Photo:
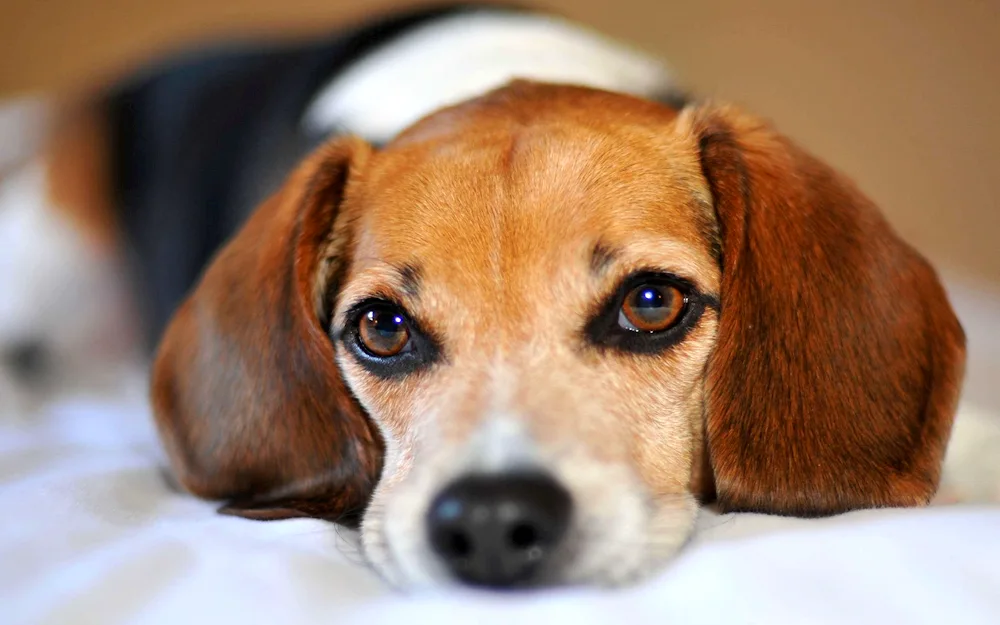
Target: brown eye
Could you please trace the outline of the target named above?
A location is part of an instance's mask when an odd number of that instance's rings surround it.
[[[627,293],[622,304],[617,324],[624,329],[640,332],[659,332],[669,329],[678,322],[681,317],[687,302],[685,295],[677,288],[667,285],[644,284],[634,288]]]
[[[386,306],[379,306],[370,309],[362,314],[358,322],[358,340],[362,348],[371,355],[381,358],[386,358],[398,355],[406,350],[410,343],[410,334],[405,317],[396,309]]]

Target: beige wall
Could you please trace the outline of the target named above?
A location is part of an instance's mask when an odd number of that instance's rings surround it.
[[[879,203],[904,236],[949,271],[992,282],[1000,289],[1000,32],[1000,0],[840,0],[820,3],[800,0],[551,0],[544,3],[663,57],[695,92],[738,101],[774,119],[785,131],[824,158],[851,174]],[[400,2],[341,0],[0,0],[0,93],[85,85],[121,70],[150,53],[219,34],[282,33],[320,29],[347,17]]]

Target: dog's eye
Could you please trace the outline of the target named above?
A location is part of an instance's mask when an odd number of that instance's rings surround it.
[[[357,335],[359,344],[369,355],[381,358],[387,358],[401,354],[411,348],[410,333],[406,318],[399,310],[387,305],[378,305],[370,308],[362,313],[359,318]]]
[[[391,379],[410,374],[434,364],[442,357],[441,340],[400,305],[387,299],[372,297],[351,307],[346,314],[345,325],[339,329],[331,328],[331,338],[347,349],[357,363],[374,375],[384,379]]]
[[[662,332],[672,327],[681,319],[687,300],[686,296],[677,288],[669,285],[643,284],[630,289],[625,296],[618,315],[618,324],[621,328],[637,332]]]
[[[610,294],[584,328],[584,337],[590,344],[604,348],[613,348],[625,352],[654,354],[668,349],[682,341],[690,330],[696,326],[706,307],[719,311],[718,299],[713,295],[702,293],[688,280],[669,273],[653,271],[639,271],[623,280],[616,291]]]

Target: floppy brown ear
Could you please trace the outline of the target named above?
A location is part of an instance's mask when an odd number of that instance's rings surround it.
[[[371,423],[343,384],[321,317],[327,278],[335,280],[344,261],[345,220],[337,220],[347,186],[368,157],[369,147],[358,140],[340,140],[320,148],[291,175],[282,189],[256,211],[239,233],[219,252],[186,302],[178,309],[160,343],[152,374],[152,401],[157,425],[178,481],[190,492],[205,498],[232,500],[220,511],[260,519],[308,516],[348,522],[357,519],[374,487],[381,466],[382,443]]]
[[[965,337],[933,269],[892,231],[875,206],[852,183],[772,130],[767,124],[729,108],[708,106],[685,112],[699,146],[703,172],[712,195],[721,235],[722,302],[718,341],[707,370],[706,440],[718,504],[723,509],[820,516],[863,507],[922,505],[934,495],[964,371]]]

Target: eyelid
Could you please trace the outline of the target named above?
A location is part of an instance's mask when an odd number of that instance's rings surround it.
[[[675,272],[653,269],[639,269],[628,274],[618,282],[618,290],[612,291],[611,295],[627,293],[630,287],[639,286],[647,281],[656,282],[659,278],[660,284],[666,284],[678,288],[685,297],[685,305],[696,301],[705,307],[717,311],[721,310],[720,298],[718,294],[702,289],[696,280]]]
[[[406,307],[393,297],[380,294],[370,294],[370,295],[359,299],[347,307],[343,316],[346,318],[351,318],[356,316],[365,311],[379,306],[392,307],[396,308],[405,315],[410,317]]]
[[[395,294],[387,290],[377,290],[355,296],[348,304],[344,305],[342,312],[334,316],[330,331],[331,338],[339,340],[350,324],[366,309],[381,304],[398,308],[409,321],[413,317]]]
[[[703,294],[694,281],[681,275],[668,271],[644,268],[639,268],[619,277],[606,292],[602,302],[606,303],[611,299],[624,297],[630,290],[644,284],[660,284],[675,287],[686,297],[694,295],[702,296]]]
[[[716,293],[720,290],[718,266],[717,260],[698,245],[676,239],[666,238],[660,233],[651,236],[643,232],[637,232],[626,241],[620,242],[614,261],[608,264],[600,276],[600,283],[606,285],[609,279],[616,282],[647,269],[652,273],[668,274],[685,279],[702,293]]]
[[[341,341],[352,328],[354,321],[358,320],[361,314],[370,308],[382,305],[396,308],[404,318],[412,336],[419,336],[435,345],[435,349],[440,349],[441,341],[440,336],[431,325],[424,322],[420,317],[409,310],[395,293],[387,290],[376,290],[356,296],[336,318],[336,325],[330,327],[329,336],[336,341]]]

